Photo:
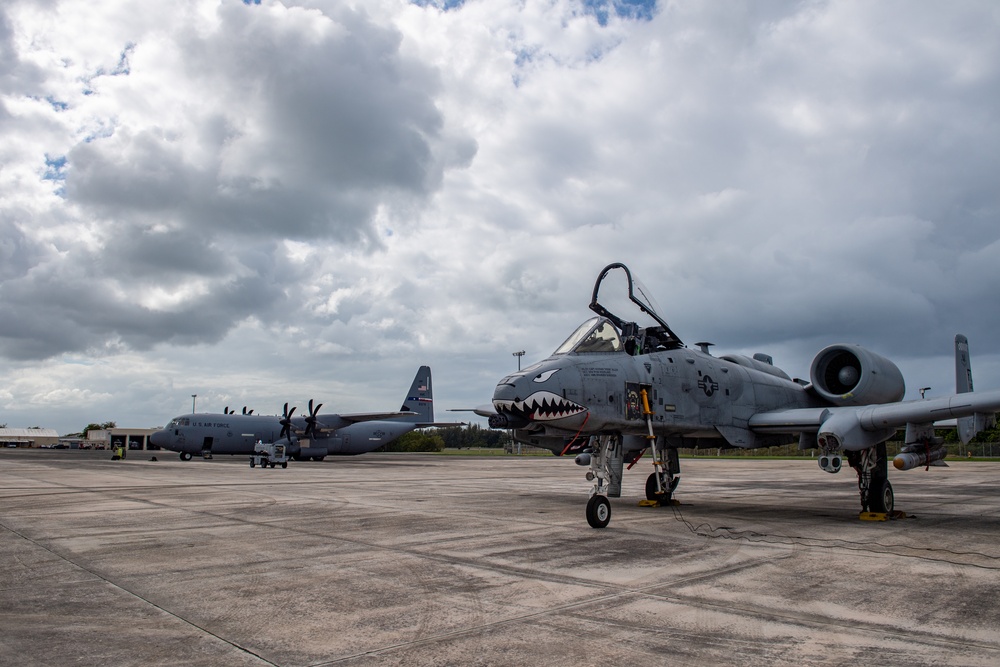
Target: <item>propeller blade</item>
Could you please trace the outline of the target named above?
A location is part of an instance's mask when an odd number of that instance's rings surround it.
[[[307,425],[304,436],[308,439],[315,435],[317,418],[318,413],[323,404],[320,403],[313,407],[313,401],[311,398],[308,405],[309,409],[309,414],[305,419]]]
[[[289,412],[287,401],[284,405],[284,412],[283,417],[279,422],[282,426],[280,437],[283,439],[290,440],[291,432],[291,426],[292,424],[291,419],[297,407],[293,406]]]

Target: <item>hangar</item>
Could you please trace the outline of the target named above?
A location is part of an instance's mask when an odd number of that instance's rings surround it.
[[[57,431],[53,429],[41,428],[0,428],[0,446],[7,447],[32,447],[53,446],[59,443],[59,436]]]
[[[95,430],[88,431],[87,440],[93,444],[100,443],[114,449],[118,445],[125,446],[130,450],[157,450],[161,448],[149,443],[149,435],[160,429],[156,428],[136,428],[114,427],[109,429]]]

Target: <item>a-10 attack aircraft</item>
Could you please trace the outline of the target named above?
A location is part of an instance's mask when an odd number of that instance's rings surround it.
[[[622,263],[605,266],[595,284],[590,308],[598,315],[581,324],[549,358],[499,380],[491,405],[476,409],[495,428],[512,429],[515,440],[563,454],[574,453],[578,464],[591,467],[586,477],[594,483],[586,514],[591,527],[602,528],[611,520],[609,497],[619,497],[624,464],[633,464],[651,448],[654,470],[645,482],[646,504],[668,504],[679,482],[678,448],[759,448],[799,441],[799,449],[817,449],[819,468],[833,474],[840,470],[844,459],[857,472],[863,517],[882,520],[893,514],[894,498],[889,480],[885,442],[900,428],[906,428],[905,447],[892,463],[902,471],[943,460],[947,449],[932,427],[936,421],[956,418],[962,443],[993,423],[1000,406],[1000,390],[973,393],[967,339],[956,336],[956,395],[902,402],[905,381],[895,363],[858,345],[838,344],[821,349],[810,366],[810,382],[792,379],[763,354],[711,356],[708,342],[689,350],[666,323],[645,289]],[[629,306],[651,321],[648,327],[619,317],[598,300],[603,281],[623,271]]]
[[[429,366],[420,366],[400,409],[395,412],[341,414],[318,414],[322,404],[313,407],[313,400],[309,400],[309,414],[294,418],[295,406],[290,411],[286,402],[283,415],[263,415],[224,413],[195,413],[178,416],[171,420],[163,430],[157,431],[150,436],[151,444],[179,453],[182,460],[190,460],[196,453],[208,459],[217,454],[252,455],[257,442],[284,444],[288,455],[297,460],[322,460],[328,455],[354,455],[370,452],[417,428],[435,426],[434,420],[431,372]]]

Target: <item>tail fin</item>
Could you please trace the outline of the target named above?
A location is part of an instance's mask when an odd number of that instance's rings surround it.
[[[958,333],[955,337],[956,386],[956,393],[967,393],[973,391],[973,382],[972,377],[968,343],[966,336]]]
[[[956,393],[960,394],[974,391],[971,369],[971,362],[967,338],[959,333],[955,338],[956,382]],[[961,441],[966,444],[982,430],[993,427],[997,421],[994,414],[976,413],[972,416],[957,418],[957,430]]]
[[[418,414],[399,418],[398,421],[425,423],[434,423],[433,398],[431,371],[429,366],[421,366],[417,372],[401,407],[401,411],[412,411]]]

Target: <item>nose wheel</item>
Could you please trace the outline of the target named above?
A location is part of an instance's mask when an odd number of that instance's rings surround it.
[[[611,508],[610,503],[607,497],[602,495],[595,495],[590,498],[587,505],[586,514],[589,525],[593,528],[604,528],[609,524],[611,516]]]

